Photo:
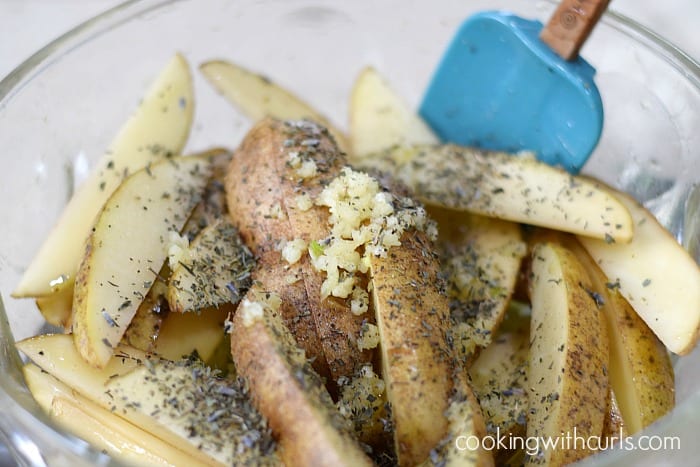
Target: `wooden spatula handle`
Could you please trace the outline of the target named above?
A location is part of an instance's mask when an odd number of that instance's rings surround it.
[[[593,28],[609,4],[610,0],[562,0],[558,7],[541,33],[540,38],[552,48],[558,55],[567,60],[574,59]]]

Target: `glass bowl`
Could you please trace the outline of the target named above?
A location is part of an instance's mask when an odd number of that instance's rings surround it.
[[[193,67],[208,59],[227,58],[266,75],[305,98],[339,126],[345,128],[349,91],[358,72],[366,65],[374,65],[409,103],[416,106],[444,49],[459,23],[477,10],[502,9],[545,22],[553,10],[553,3],[528,0],[444,0],[440,2],[292,0],[238,0],[176,1],[148,0],[124,4],[78,27],[36,53],[0,83],[0,146],[5,166],[0,173],[0,217],[4,225],[0,249],[0,290],[8,320],[0,319],[0,433],[18,463],[29,465],[94,465],[115,462],[82,442],[55,429],[34,403],[23,383],[12,341],[46,330],[32,300],[12,300],[10,293],[89,164],[97,159],[138,101],[151,79],[176,51],[183,53]],[[607,13],[581,53],[597,70],[596,80],[605,106],[605,122],[602,140],[583,171],[630,192],[646,204],[697,260],[700,256],[700,68],[691,58],[647,29],[619,15]],[[677,409],[642,434],[680,436],[681,449],[673,451],[613,451],[589,458],[584,463],[599,465],[690,465],[697,462],[700,445],[693,442],[700,425],[700,351],[675,361]],[[251,123],[216,94],[196,72],[196,119],[187,149],[192,151],[220,145],[235,147]]]

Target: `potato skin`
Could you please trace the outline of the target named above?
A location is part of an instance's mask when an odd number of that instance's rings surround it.
[[[299,195],[308,195],[312,201],[346,164],[344,154],[339,151],[326,129],[309,121],[284,122],[267,118],[255,125],[234,155],[225,182],[229,212],[244,241],[259,259],[259,266],[252,278],[280,295],[283,303],[280,314],[320,375],[329,379],[331,389],[339,377],[351,375],[363,363],[372,361],[372,352],[368,350],[360,352],[356,343],[364,317],[352,315],[348,302],[330,297],[322,300],[320,290],[324,277],[312,265],[308,254],[304,254],[297,263],[290,265],[282,258],[278,249],[281,242],[301,238],[306,244],[326,238],[330,233],[327,208],[314,205],[308,210],[298,209],[295,201]],[[289,162],[295,154],[316,165],[316,175],[304,178]]]
[[[447,433],[448,425],[446,415],[453,386],[451,378],[453,362],[446,338],[449,322],[449,301],[441,287],[438,261],[426,236],[419,232],[409,232],[401,237],[401,245],[390,248],[386,258],[371,258],[371,276],[375,312],[380,335],[384,377],[386,384],[388,400],[391,404],[395,433],[395,444],[399,465],[416,465],[426,459],[430,452]]]
[[[254,403],[267,419],[281,446],[280,455],[285,465],[322,466],[370,466],[371,462],[350,435],[351,428],[348,422],[337,410],[320,377],[313,370],[279,315],[260,301],[261,293],[254,288],[246,295],[250,301],[265,306],[263,316],[249,321],[244,308],[247,300],[243,301],[233,319],[231,339],[231,352],[238,371],[248,382]]]

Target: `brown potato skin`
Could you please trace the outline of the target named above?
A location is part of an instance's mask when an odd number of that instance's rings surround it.
[[[375,312],[381,340],[383,371],[395,429],[395,444],[399,465],[416,465],[426,460],[430,452],[446,435],[448,428],[446,414],[453,385],[451,376],[453,368],[452,353],[448,346],[446,337],[449,324],[449,303],[439,276],[439,265],[431,243],[423,233],[410,231],[401,237],[401,245],[390,248],[386,258],[371,258],[371,276]]]
[[[371,466],[371,462],[349,434],[350,427],[346,420],[340,415],[319,376],[314,372],[279,315],[269,309],[265,309],[264,316],[247,325],[239,308],[233,319],[231,338],[231,351],[238,373],[248,381],[253,402],[267,419],[280,444],[279,454],[284,464],[291,466]],[[255,294],[249,292],[250,301],[256,301]]]
[[[329,387],[333,387],[340,376],[350,376],[360,364],[372,361],[372,352],[368,350],[360,352],[356,343],[364,317],[352,315],[348,301],[331,298],[321,300],[320,287],[324,278],[312,265],[307,253],[296,264],[288,265],[277,249],[280,241],[302,239],[306,242],[322,240],[330,234],[327,208],[315,205],[306,211],[295,208],[295,197],[305,193],[313,200],[346,164],[344,154],[340,152],[325,128],[310,122],[297,124],[266,118],[253,127],[234,155],[225,182],[229,212],[244,241],[259,259],[258,271],[253,274],[253,279],[262,283],[265,289],[274,291],[281,295],[283,305],[280,313],[292,333],[314,363],[314,367],[320,375],[329,379]],[[317,167],[317,175],[306,179],[301,178],[289,163],[289,152],[297,152],[314,161]],[[300,279],[290,284],[292,275]]]

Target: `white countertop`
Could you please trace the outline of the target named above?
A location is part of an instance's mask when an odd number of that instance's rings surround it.
[[[26,58],[52,40],[81,22],[122,2],[122,0],[0,0],[0,16],[3,26],[0,30],[0,79],[6,75]],[[610,4],[612,8],[634,19],[665,37],[695,58],[700,61],[700,2],[696,0],[615,0]]]

